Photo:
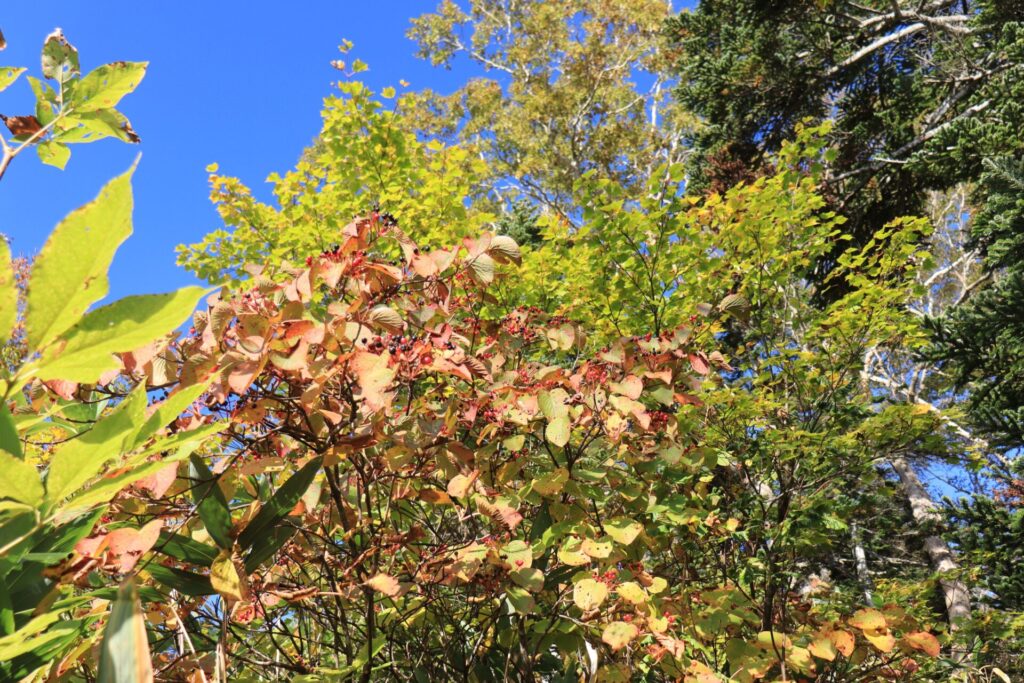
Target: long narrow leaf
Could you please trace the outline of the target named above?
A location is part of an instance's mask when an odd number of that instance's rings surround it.
[[[99,683],[145,683],[153,680],[153,675],[145,623],[139,597],[133,581],[129,580],[120,589],[105,630],[101,647],[98,677]]]
[[[210,535],[221,549],[231,549],[233,545],[233,540],[231,536],[232,525],[229,506],[226,499],[218,484],[217,480],[199,456],[192,455],[190,459],[190,475],[197,482],[192,491],[192,498],[198,509],[199,515]]]
[[[281,520],[291,512],[309,487],[320,468],[322,459],[318,457],[313,459],[287,480],[261,508],[254,518],[248,524],[239,536],[239,544],[243,550],[249,549],[260,537],[265,535]]]

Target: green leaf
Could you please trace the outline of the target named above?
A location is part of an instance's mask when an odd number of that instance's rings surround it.
[[[90,312],[64,336],[63,343],[54,344],[43,356],[36,374],[41,379],[61,379],[86,383],[93,382],[104,372],[118,367],[119,363],[111,354],[132,351],[171,332],[190,317],[199,299],[208,290],[198,287],[188,287],[171,293],[156,295],[130,296]]]
[[[55,137],[63,142],[90,142],[109,137],[114,137],[128,143],[136,143],[140,141],[127,118],[121,113],[114,109],[106,109],[101,111],[77,113],[67,118],[67,122],[71,127]]]
[[[16,81],[19,76],[27,70],[23,67],[0,67],[0,93]]]
[[[39,474],[34,466],[12,455],[5,450],[0,450],[0,470],[3,474],[0,478],[0,499],[6,498],[22,502],[31,505],[38,505],[44,499],[44,491],[40,479]]]
[[[129,171],[109,182],[95,200],[71,213],[53,231],[34,262],[27,295],[26,314],[26,331],[29,348],[42,349],[77,322],[90,306],[104,297],[108,291],[107,271],[117,248],[131,234],[132,193],[130,181],[134,166]]]
[[[61,142],[52,140],[39,142],[36,147],[37,155],[42,163],[48,165],[64,170],[71,155],[70,148]]]
[[[506,590],[506,596],[514,611],[521,614],[528,614],[535,610],[536,604],[532,595],[523,588],[518,586],[508,586]]]
[[[232,525],[229,507],[223,492],[218,485],[218,481],[210,471],[200,457],[192,455],[190,459],[190,476],[196,481],[192,492],[192,498],[198,509],[199,515],[210,535],[221,549],[230,550],[233,546],[233,540],[231,536]]]
[[[143,683],[153,680],[153,675],[145,623],[141,603],[133,581],[129,580],[122,585],[119,591],[106,626],[101,646],[98,676],[99,683]]]
[[[21,446],[21,442],[12,416],[8,409],[5,401],[0,400],[0,449],[4,450],[13,455],[20,460],[24,458]]]
[[[42,72],[45,78],[56,79],[62,82],[66,82],[72,77],[80,74],[78,51],[66,39],[59,28],[45,38],[42,54]]]
[[[14,612],[11,603],[9,592],[4,581],[0,580],[0,635],[8,635],[15,632]]]
[[[173,393],[157,406],[142,428],[135,436],[133,440],[133,445],[137,446],[179,417],[183,411],[195,401],[207,388],[210,382],[208,381],[203,383],[183,388]]]
[[[120,455],[124,440],[139,424],[145,407],[146,395],[143,387],[133,392],[106,417],[96,423],[91,430],[59,447],[51,460],[46,480],[47,498],[51,504],[58,503],[73,493],[92,478],[99,474],[107,463]]]
[[[77,112],[88,112],[115,107],[123,97],[134,90],[144,77],[148,63],[144,62],[115,62],[97,68],[86,75],[75,85],[71,103],[73,110]]]
[[[146,571],[159,583],[188,596],[197,597],[211,595],[215,593],[208,576],[201,575],[176,568],[166,567],[152,563],[146,566]]]
[[[549,442],[559,447],[564,447],[569,441],[571,430],[569,418],[563,416],[552,419],[548,424],[545,430],[545,436]]]
[[[217,549],[198,542],[186,536],[165,532],[161,532],[160,538],[155,547],[156,550],[180,561],[199,566],[209,567],[219,554]]]
[[[43,615],[46,619],[48,627],[44,633],[39,633],[35,619],[25,627],[15,633],[0,639],[0,661],[9,662],[20,655],[31,653],[37,654],[39,659],[46,661],[51,658],[46,656],[47,646],[56,643],[67,643],[81,635],[87,622],[83,620],[71,620],[54,623],[60,618],[60,613],[53,613],[52,618],[50,614]],[[20,675],[13,680],[22,680]]]
[[[4,344],[10,339],[17,320],[17,292],[14,273],[11,261],[10,247],[5,239],[0,235],[0,344]]]
[[[296,528],[291,525],[280,525],[273,528],[267,533],[256,540],[244,561],[246,570],[250,573],[255,572],[264,562],[268,560],[294,535]]]
[[[35,113],[37,119],[41,125],[45,126],[52,122],[55,118],[55,114],[53,108],[57,98],[57,93],[50,85],[42,81],[31,76],[26,77],[36,98]]]
[[[126,470],[114,476],[105,477],[89,486],[60,507],[62,512],[81,509],[85,509],[109,500],[124,488],[141,479],[159,471],[170,463],[183,460],[189,456],[197,445],[192,443],[181,448],[174,455],[166,456],[159,460],[139,464],[129,463]]]
[[[258,539],[266,535],[278,522],[286,517],[294,508],[308,488],[320,468],[322,459],[318,456],[306,464],[300,470],[290,477],[260,509],[241,533],[238,538],[239,544],[243,550],[250,548]]]

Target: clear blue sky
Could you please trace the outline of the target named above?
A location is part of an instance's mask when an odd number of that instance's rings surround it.
[[[458,87],[472,67],[443,71],[415,58],[413,43],[404,37],[409,18],[434,9],[435,1],[415,2],[334,0],[281,3],[213,0],[206,2],[139,2],[124,4],[72,2],[7,4],[0,18],[0,25],[9,45],[0,55],[0,66],[28,66],[30,75],[39,76],[39,53],[44,37],[58,25],[80,52],[83,71],[114,60],[151,62],[144,82],[119,105],[143,140],[139,146],[108,140],[72,147],[72,157],[65,171],[44,166],[28,151],[14,161],[0,185],[0,231],[10,236],[14,254],[33,254],[63,215],[94,197],[104,182],[127,169],[138,152],[143,156],[135,177],[135,232],[118,252],[111,273],[111,296],[166,291],[192,282],[190,276],[174,265],[174,247],[181,242],[194,242],[221,223],[208,199],[205,165],[217,161],[223,174],[241,177],[264,201],[270,198],[267,174],[289,170],[319,130],[321,102],[341,76],[329,63],[340,57],[337,47],[345,37],[356,44],[347,59],[362,58],[371,68],[359,76],[375,90],[407,79],[413,88],[430,87],[446,92]],[[0,112],[8,116],[32,112],[32,95],[24,77],[0,95]]]

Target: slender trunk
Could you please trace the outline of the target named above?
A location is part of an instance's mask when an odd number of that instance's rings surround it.
[[[866,555],[861,540],[859,528],[855,522],[851,526],[851,536],[854,546],[854,555],[857,579],[862,589],[866,606],[873,606],[872,583],[868,571]]]
[[[939,583],[943,594],[950,631],[956,630],[962,621],[968,619],[971,613],[970,596],[966,584],[955,576],[959,567],[952,549],[940,536],[930,534],[925,538],[924,543],[933,571],[940,576]],[[890,460],[890,464],[898,475],[904,492],[910,504],[914,519],[920,526],[935,527],[941,522],[941,516],[936,505],[910,464],[904,458],[898,457]]]

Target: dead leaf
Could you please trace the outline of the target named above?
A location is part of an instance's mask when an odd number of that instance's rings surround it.
[[[43,127],[34,115],[15,116],[9,117],[0,114],[0,118],[14,137],[26,136],[30,136],[40,131]]]

